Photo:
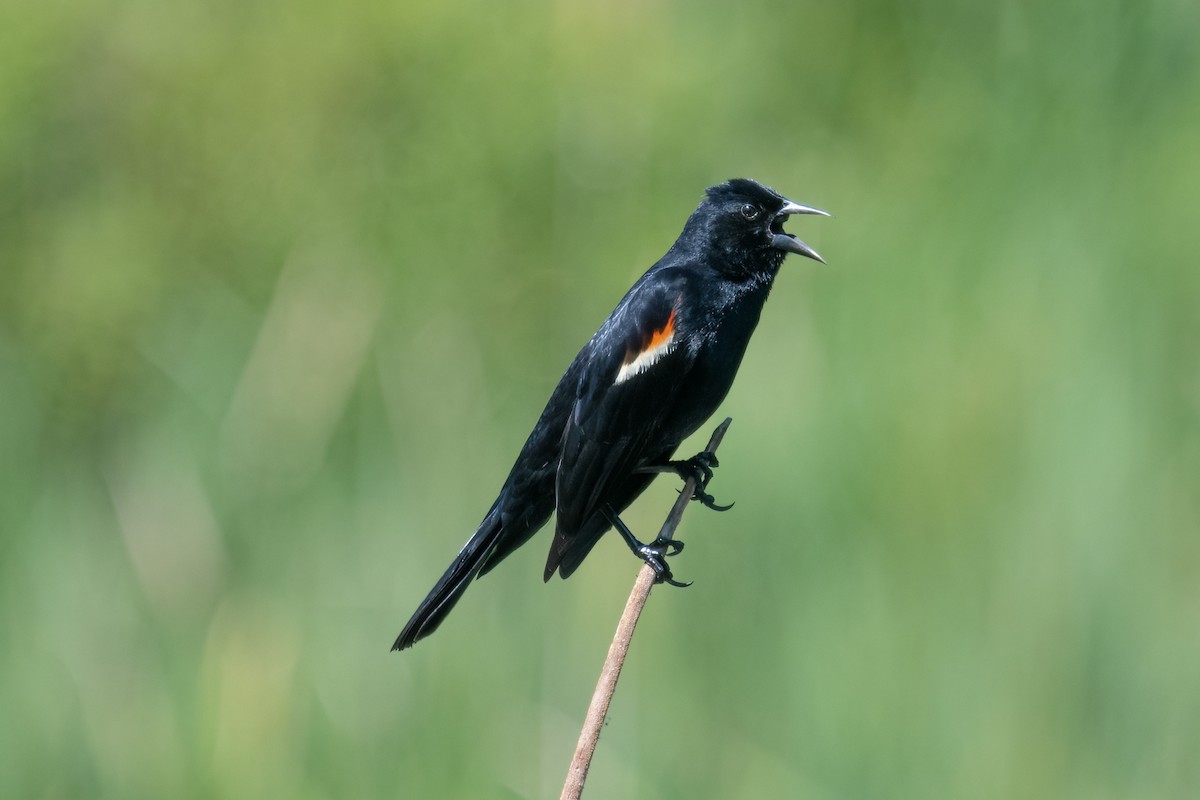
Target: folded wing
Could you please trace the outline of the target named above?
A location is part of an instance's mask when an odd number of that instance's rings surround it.
[[[565,578],[607,528],[598,511],[606,501],[621,510],[650,480],[633,472],[640,466],[659,457],[677,443],[664,443],[659,434],[672,413],[680,389],[694,360],[681,329],[683,277],[653,272],[635,286],[591,342],[586,367],[581,371],[575,402],[564,433],[562,453],[556,480],[556,530],[545,570],[546,580],[559,568]]]

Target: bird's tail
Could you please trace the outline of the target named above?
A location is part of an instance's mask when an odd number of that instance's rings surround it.
[[[392,650],[397,651],[410,647],[417,641],[433,633],[461,597],[495,548],[503,529],[498,509],[494,506],[442,576],[417,609],[395,641]]]

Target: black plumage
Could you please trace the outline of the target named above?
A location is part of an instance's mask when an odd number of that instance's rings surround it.
[[[729,390],[779,268],[788,252],[822,260],[814,250],[782,229],[784,220],[791,214],[826,214],[793,202],[753,180],[734,179],[710,188],[669,251],[636,282],[590,341],[579,352],[556,387],[487,516],[398,636],[393,649],[404,649],[435,630],[474,578],[486,573],[539,530],[556,513],[555,531],[543,575],[547,581],[556,571],[564,578],[572,574],[602,535],[659,472],[710,471],[696,460],[670,461],[677,447],[714,412]],[[668,581],[664,548],[632,542],[631,546]]]

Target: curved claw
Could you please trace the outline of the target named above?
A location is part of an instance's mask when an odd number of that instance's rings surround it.
[[[684,549],[685,543],[681,541],[672,539],[664,543],[665,552],[662,555],[669,557],[679,554]]]
[[[659,558],[647,559],[647,562],[655,572],[656,576],[655,583],[666,583],[673,586],[683,588],[691,585],[692,582],[682,582],[675,580],[671,571],[664,561]]]
[[[735,505],[735,501],[724,505],[716,503],[715,498],[711,495],[700,493],[693,499],[698,500],[705,507],[715,511],[722,512],[729,510]]]
[[[698,501],[704,506],[713,510],[721,512],[729,510],[735,505],[736,501],[724,505],[716,503],[715,498],[697,488],[697,492],[690,499]],[[681,494],[683,490],[677,489],[677,494]]]
[[[665,560],[667,556],[675,555],[683,549],[684,543],[674,540],[669,540],[664,542],[645,545],[639,551],[645,562],[654,570],[656,576],[655,583],[666,583],[673,586],[682,587],[690,586],[691,582],[680,582],[675,580],[671,571]]]
[[[664,558],[678,555],[684,548],[685,542],[673,539],[662,541],[656,540],[648,544],[642,545],[637,552],[646,562],[660,561],[665,566]]]

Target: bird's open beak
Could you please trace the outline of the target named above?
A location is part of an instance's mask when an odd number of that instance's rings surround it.
[[[782,225],[784,217],[796,214],[831,216],[829,213],[820,209],[803,205],[790,201],[786,201],[784,206],[778,213],[772,227],[772,245],[777,248],[816,260],[821,263],[826,263],[822,257],[811,247],[796,237],[783,231]]]

